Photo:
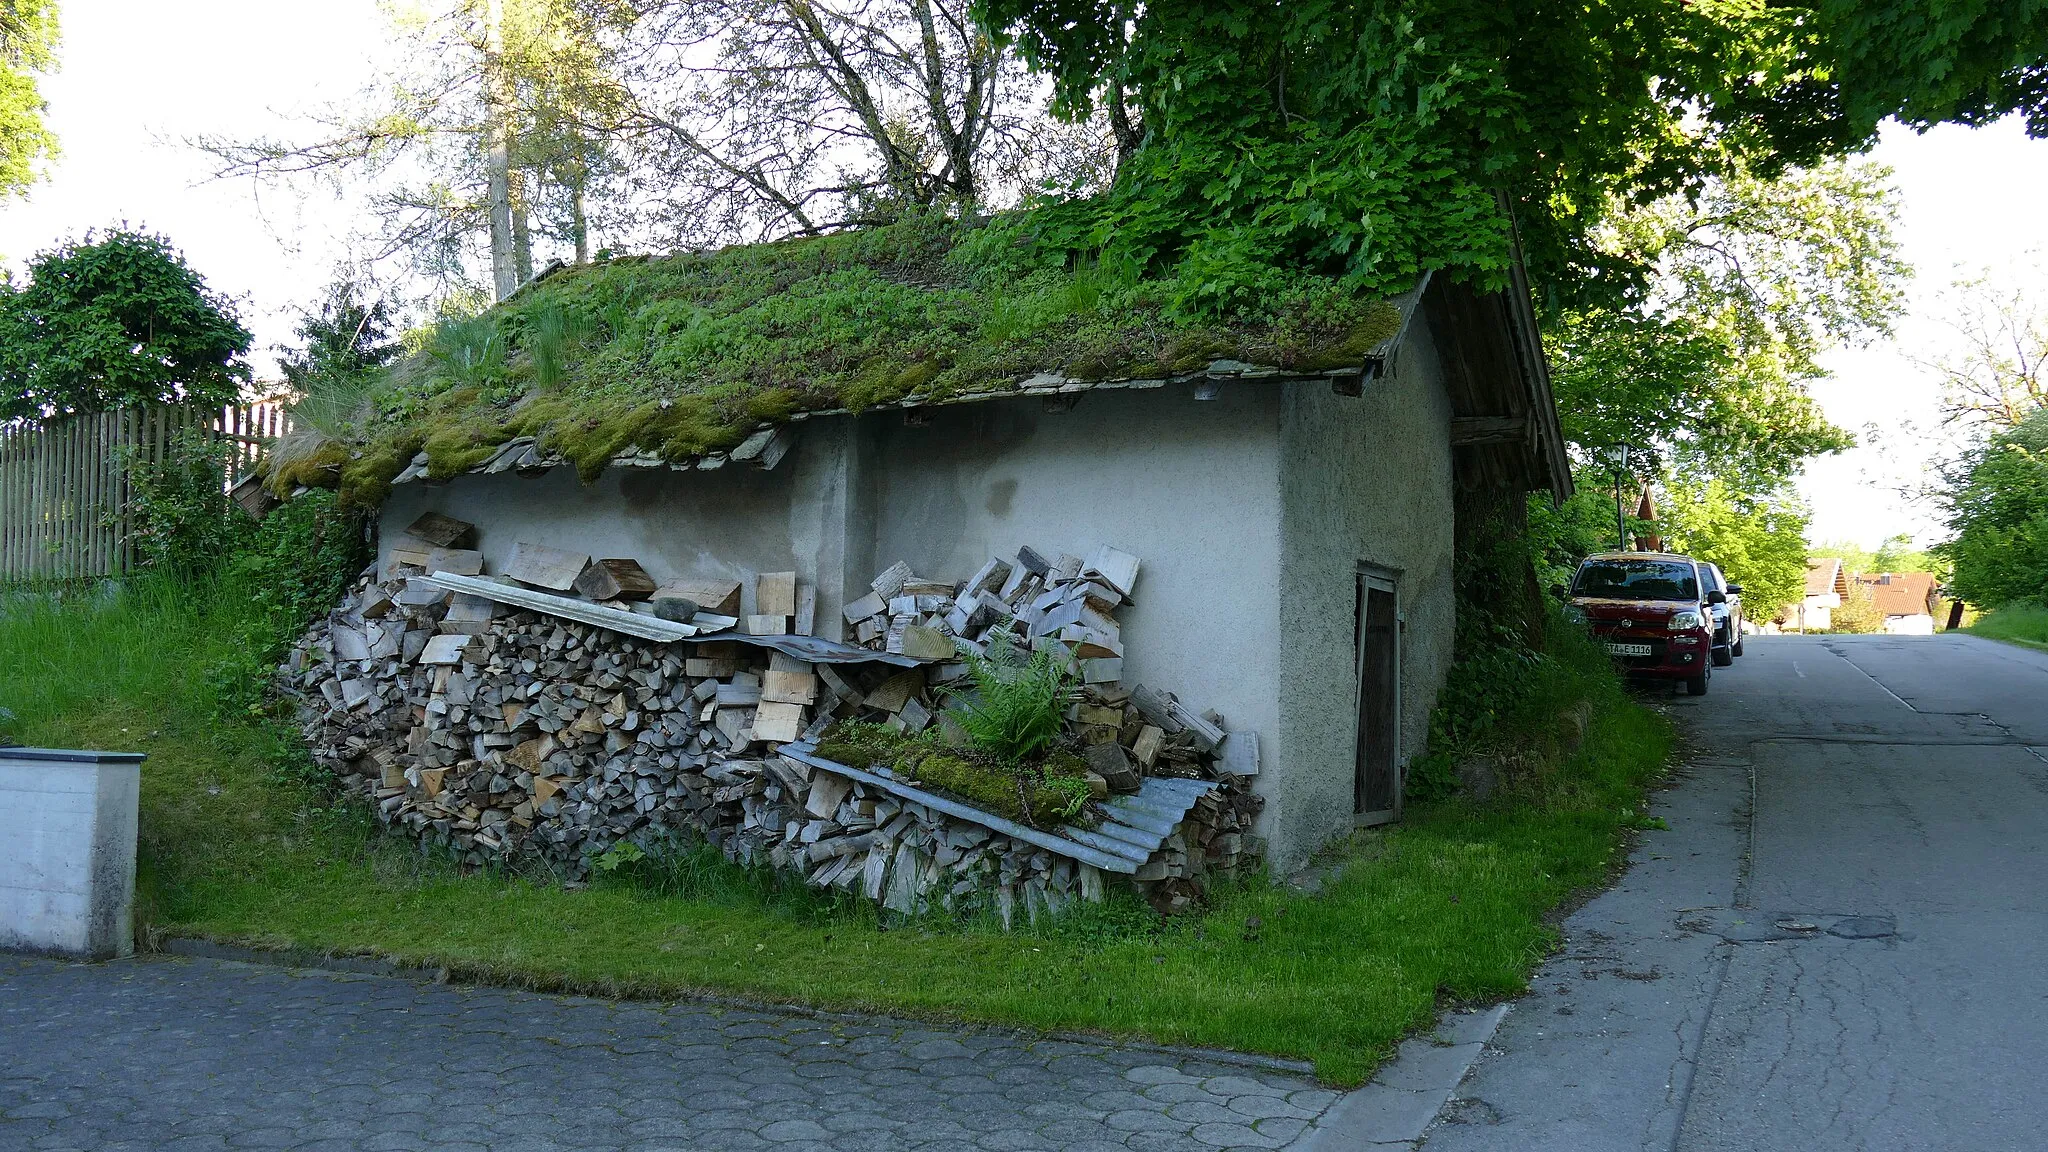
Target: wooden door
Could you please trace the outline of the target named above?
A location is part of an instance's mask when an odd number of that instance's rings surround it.
[[[1399,729],[1399,618],[1395,584],[1391,579],[1363,572],[1358,577],[1356,615],[1358,686],[1354,809],[1358,824],[1374,824],[1395,820],[1401,808]]]

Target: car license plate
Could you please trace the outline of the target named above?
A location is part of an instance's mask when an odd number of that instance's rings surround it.
[[[1652,655],[1652,646],[1648,644],[1628,643],[1611,643],[1607,646],[1611,655],[1620,656],[1633,656],[1646,657]]]

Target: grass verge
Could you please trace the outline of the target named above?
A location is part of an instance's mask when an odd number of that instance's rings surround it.
[[[2048,606],[2019,604],[1995,609],[1981,614],[1965,630],[1972,634],[2039,649],[2048,649]]]
[[[1256,883],[1218,893],[1210,911],[1163,925],[1136,903],[1092,909],[1037,931],[1005,935],[984,924],[884,923],[871,909],[835,903],[696,857],[569,891],[533,875],[466,874],[378,831],[363,812],[325,801],[288,726],[262,716],[222,711],[207,669],[234,643],[221,600],[166,585],[139,585],[116,597],[13,601],[0,610],[0,697],[15,714],[13,736],[29,744],[144,750],[139,914],[151,937],[192,936],[250,945],[375,955],[530,987],[655,996],[713,990],[774,1001],[1111,1034],[1309,1059],[1329,1082],[1356,1084],[1445,1001],[1480,1001],[1515,995],[1556,940],[1551,911],[1610,872],[1672,743],[1666,721],[1630,700],[1604,671],[1590,682],[1594,706],[1583,744],[1531,793],[1481,806],[1454,799],[1411,808],[1402,825],[1357,835],[1328,854],[1329,880],[1318,896]]]

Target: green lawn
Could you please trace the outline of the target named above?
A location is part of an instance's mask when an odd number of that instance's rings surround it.
[[[1966,630],[1970,633],[1990,638],[2038,648],[2048,648],[2048,607],[2033,605],[2014,605],[1982,613]]]
[[[658,883],[615,877],[572,892],[531,876],[467,875],[377,831],[360,811],[325,806],[286,727],[246,715],[219,715],[210,669],[231,642],[215,616],[174,591],[140,591],[114,603],[0,611],[0,698],[16,715],[14,735],[26,743],[145,750],[139,910],[147,937],[194,936],[257,945],[379,955],[526,986],[652,996],[711,990],[767,1000],[1117,1034],[1310,1059],[1327,1081],[1354,1084],[1445,1002],[1513,996],[1557,938],[1546,917],[1565,899],[1608,875],[1672,743],[1667,723],[1611,687],[1601,692],[1585,745],[1536,801],[1475,808],[1454,802],[1414,808],[1400,827],[1360,835],[1334,852],[1346,865],[1318,897],[1255,884],[1221,894],[1207,913],[1163,925],[1134,903],[1089,911],[1054,927],[1006,935],[984,924],[883,924],[871,909],[835,904],[699,861]]]

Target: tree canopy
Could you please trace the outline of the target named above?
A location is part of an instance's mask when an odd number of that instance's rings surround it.
[[[58,33],[56,0],[0,0],[0,197],[24,192],[36,177],[38,163],[56,156],[57,139],[43,121],[47,108],[36,77],[54,67]]]
[[[1967,451],[1951,472],[1944,497],[1951,539],[1937,550],[1954,564],[1950,585],[1958,597],[1984,607],[2048,599],[2048,408],[2043,408]]]
[[[240,323],[234,302],[210,290],[166,239],[141,232],[111,231],[40,253],[29,262],[26,285],[0,284],[0,420],[39,420],[136,403],[189,401],[212,404],[232,400],[250,375],[241,358],[250,349],[251,335]]]

